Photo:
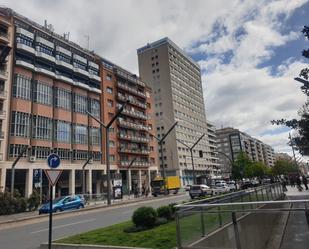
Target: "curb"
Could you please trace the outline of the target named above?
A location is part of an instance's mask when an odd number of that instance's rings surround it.
[[[178,196],[185,195],[185,193],[181,193],[177,194],[168,196],[144,198],[140,199],[134,199],[126,201],[116,203],[112,203],[109,207],[107,204],[97,204],[86,207],[82,209],[73,210],[69,212],[53,213],[53,216],[59,216],[64,215],[81,212],[81,213],[84,212],[98,209],[102,209],[111,207],[115,206],[119,206],[132,203],[137,203],[145,201],[149,201],[157,199],[165,199],[174,196]],[[25,221],[32,220],[47,218],[49,214],[40,215],[35,215],[22,218],[18,218],[0,222],[0,226],[5,225],[11,224],[17,222],[21,222]]]

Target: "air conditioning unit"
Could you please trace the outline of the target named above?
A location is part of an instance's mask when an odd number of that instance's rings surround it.
[[[89,162],[89,164],[93,164],[93,159],[90,159]]]
[[[29,159],[30,162],[35,162],[36,161],[36,157],[34,156],[30,156]]]

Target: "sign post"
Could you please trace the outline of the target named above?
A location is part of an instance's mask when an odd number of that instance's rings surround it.
[[[52,239],[52,227],[53,199],[53,188],[56,184],[62,172],[62,170],[56,169],[60,164],[60,158],[57,154],[53,153],[49,155],[47,159],[47,162],[48,166],[52,169],[49,169],[45,170],[45,174],[46,174],[49,181],[50,188],[49,205],[49,232],[48,249],[51,249]]]

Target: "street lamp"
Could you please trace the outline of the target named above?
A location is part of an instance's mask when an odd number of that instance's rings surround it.
[[[161,153],[161,158],[162,170],[164,182],[164,194],[166,195],[167,193],[165,181],[166,176],[165,171],[163,156],[163,143],[168,134],[173,130],[178,123],[179,122],[175,122],[168,131],[161,139],[157,137],[149,132],[150,135],[156,139],[160,147]]]
[[[193,183],[196,184],[196,177],[194,163],[193,154],[193,150],[195,147],[199,142],[205,135],[205,133],[203,133],[202,136],[199,137],[199,138],[191,147],[186,144],[180,140],[179,139],[175,139],[182,144],[190,150],[191,158],[193,173]]]
[[[117,112],[109,122],[107,125],[103,124],[100,120],[87,111],[87,114],[95,120],[103,127],[105,128],[106,138],[106,162],[107,180],[107,192],[108,190],[107,197],[107,204],[110,205],[111,205],[111,189],[110,182],[111,178],[110,173],[110,168],[109,149],[109,130],[113,123],[123,111],[126,105],[129,101],[126,101],[119,109]]]

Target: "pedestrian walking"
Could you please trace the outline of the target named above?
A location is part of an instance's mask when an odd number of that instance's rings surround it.
[[[286,180],[284,179],[282,179],[282,182],[283,192],[287,192],[288,191],[286,186],[287,184]]]
[[[308,189],[308,185],[306,184],[308,184],[306,176],[302,175],[302,181],[306,189],[307,191]]]
[[[303,187],[301,185],[301,179],[299,175],[296,179],[296,182],[298,190],[301,191],[303,190]]]

